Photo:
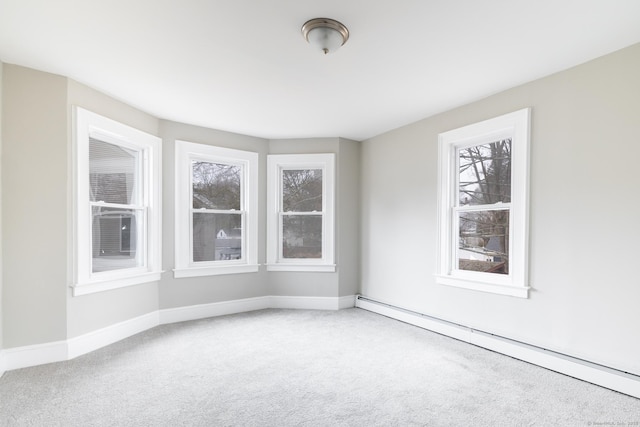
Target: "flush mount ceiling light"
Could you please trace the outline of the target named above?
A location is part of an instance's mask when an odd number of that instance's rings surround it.
[[[334,52],[347,42],[349,35],[348,29],[341,23],[335,20],[326,18],[316,18],[308,21],[303,25],[301,30],[303,36],[312,46],[326,54]]]

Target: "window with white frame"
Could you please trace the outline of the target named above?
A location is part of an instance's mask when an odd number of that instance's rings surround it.
[[[258,225],[257,199],[258,185],[257,171],[259,154],[250,152],[176,140],[176,219],[175,252],[176,266],[174,273],[175,278],[223,274],[245,273],[258,271],[257,253]]]
[[[512,113],[439,134],[439,256],[437,282],[441,284],[519,297],[528,298],[527,271],[527,238],[529,129],[530,109],[524,109]]]
[[[304,155],[268,155],[268,190],[267,269],[273,271],[312,271],[331,272],[335,271],[334,254],[334,175],[335,154],[306,154]]]
[[[75,161],[74,172],[75,233],[74,246],[74,274],[73,295],[79,295],[159,280],[161,271],[160,251],[161,215],[160,163],[161,143],[159,138],[76,106],[74,112],[75,123],[74,142]]]

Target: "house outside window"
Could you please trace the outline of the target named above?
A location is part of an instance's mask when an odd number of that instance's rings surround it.
[[[77,107],[74,110],[75,127],[74,140],[75,163],[74,170],[75,235],[74,244],[74,273],[73,294],[79,295],[152,281],[160,280],[160,233],[161,227],[160,204],[160,139],[154,136]]]
[[[211,146],[183,141],[176,141],[176,268],[174,272],[175,278],[223,274],[231,274],[258,271],[257,256],[257,153]]]
[[[528,294],[527,277],[527,224],[528,196],[529,108],[440,134],[439,139],[439,214],[440,232],[437,283],[526,298]]]
[[[308,154],[306,155],[269,155],[268,160],[268,228],[267,269],[273,271],[315,271],[330,272],[335,271],[334,256],[334,167],[335,159],[333,154]]]

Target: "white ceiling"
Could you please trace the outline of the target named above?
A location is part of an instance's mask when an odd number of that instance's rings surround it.
[[[589,60],[640,41],[640,0],[201,0],[0,0],[0,60],[67,76],[161,118],[265,138],[342,137],[361,140]],[[311,48],[299,33],[303,23],[315,17],[329,17],[343,22],[350,30],[349,42],[334,54],[324,56]]]

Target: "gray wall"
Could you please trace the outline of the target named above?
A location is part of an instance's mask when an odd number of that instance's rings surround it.
[[[147,283],[113,290],[75,297],[71,295],[70,288],[67,292],[67,315],[68,339],[158,310],[159,299],[157,283]],[[71,148],[73,131],[72,124],[72,106],[78,106],[154,135],[158,136],[160,123],[158,119],[120,102],[73,80],[67,78],[67,99],[66,110],[68,114],[68,141],[67,151],[71,162]],[[73,220],[72,215],[67,215],[67,227],[71,229]],[[69,180],[68,195],[72,198],[71,177],[69,167]],[[73,275],[70,262],[67,278],[70,282]],[[69,257],[73,256],[71,250],[73,242],[68,240]],[[69,213],[73,212],[69,203]]]
[[[638,337],[640,289],[636,269],[639,254],[640,229],[637,224],[639,206],[637,166],[640,153],[640,44],[571,69],[404,127],[368,140],[362,146],[362,294],[406,308],[634,373],[640,375],[640,341]],[[530,285],[534,287],[528,300],[442,286],[435,283],[437,222],[437,139],[438,133],[529,106],[532,107],[530,232]]]
[[[163,267],[165,272],[160,283],[160,308],[163,309],[241,299],[268,295],[266,273],[263,265],[258,273],[249,273],[174,279],[172,270],[175,266],[174,246],[175,234],[174,222],[175,190],[175,140],[180,140],[248,151],[259,153],[259,212],[265,212],[266,194],[266,154],[268,147],[267,140],[162,120],[161,131],[163,138]],[[265,220],[261,214],[259,220],[259,244],[258,262],[264,265],[265,253]]]
[[[381,135],[361,144],[339,138],[270,141],[159,120],[65,78],[4,63],[2,77],[2,156],[0,165],[2,190],[2,318],[4,348],[63,340],[160,309],[266,295],[327,296],[349,295],[356,291],[360,273],[363,294],[386,302],[638,374],[640,374],[640,341],[636,339],[640,315],[637,308],[640,292],[634,270],[640,231],[635,225],[639,203],[636,196],[636,159],[640,157],[640,78],[640,44],[583,65]],[[173,280],[173,142],[175,138],[260,152],[261,210],[265,208],[265,154],[337,152],[337,273],[266,273],[263,266],[259,273]],[[437,133],[529,106],[532,107],[530,280],[533,290],[527,300],[435,285],[437,148]],[[74,298],[69,295],[71,104],[77,105],[163,137],[164,207],[163,281]],[[261,221],[259,262],[265,259],[264,217]],[[358,269],[359,235],[362,257]],[[361,208],[356,200],[361,191]]]
[[[334,297],[356,293],[358,285],[358,217],[359,143],[338,138],[272,141],[167,121],[160,120],[70,79],[14,65],[4,64],[2,78],[2,132],[3,152],[0,166],[2,188],[2,246],[4,250],[0,309],[2,332],[0,344],[8,348],[58,341],[78,336],[162,309],[270,295]],[[174,216],[175,178],[174,173],[175,139],[245,150],[259,153],[259,209],[266,212],[266,159],[268,153],[334,152],[338,154],[337,177],[336,257],[339,265],[337,273],[267,273],[263,265],[257,273],[174,279]],[[73,270],[73,127],[72,106],[81,107],[163,138],[163,275],[161,281],[75,297],[71,293]],[[265,215],[259,215],[259,262],[264,265],[266,245]]]
[[[286,296],[305,296],[338,297],[338,271],[335,272],[269,272],[269,290],[271,295]],[[275,139],[269,141],[269,154],[298,154],[331,153],[339,154],[339,138],[312,138],[310,139]],[[338,207],[336,203],[336,230],[339,220]],[[336,244],[336,260],[339,260],[338,248]],[[340,185],[336,182],[336,188]]]
[[[67,149],[68,141],[67,137],[66,78],[4,63],[2,81],[3,91],[2,132],[3,148],[1,169],[2,173],[3,320],[3,344],[5,348],[63,340],[67,337],[66,313],[67,273],[67,178],[68,170]]]
[[[2,137],[4,142],[1,168],[2,174],[3,269],[3,347],[8,348],[64,340],[157,310],[159,298],[157,284],[147,284],[72,298],[69,286],[72,280],[72,198],[71,177],[72,105],[78,105],[153,134],[158,134],[158,120],[69,79],[14,65],[4,64],[3,81]]]
[[[359,214],[358,206],[359,192],[359,157],[360,143],[342,138],[313,138],[309,139],[269,140],[269,154],[291,154],[336,153],[335,234],[335,253],[337,268],[336,272],[269,272],[269,287],[271,295],[292,296],[313,296],[332,297],[354,295],[357,291],[359,283],[359,228],[358,224]]]
[[[3,89],[3,64],[0,60],[0,352],[2,351],[3,345],[3,312],[4,314],[3,305],[3,273],[2,264],[3,260],[2,253],[2,178],[2,118],[2,109],[3,99],[2,95]],[[2,366],[0,366],[0,373],[2,369]]]
[[[358,293],[360,284],[360,152],[361,143],[347,139],[339,138],[339,151],[337,161],[337,185],[338,189],[336,197],[337,201],[336,206],[338,217],[336,225],[336,251],[338,262],[339,284],[339,296],[350,296]]]
[[[340,295],[354,295],[358,286],[358,272],[357,253],[359,229],[356,225],[358,220],[357,204],[359,171],[358,167],[359,143],[338,138],[268,140],[163,120],[161,127],[163,138],[163,186],[164,190],[163,231],[163,266],[166,271],[160,284],[160,308],[162,309],[272,295],[285,296],[305,296],[336,297]],[[262,213],[266,212],[266,154],[336,153],[338,161],[338,184],[336,211],[336,229],[342,226],[346,234],[336,240],[336,256],[340,272],[332,273],[282,272],[267,272],[264,266],[266,255],[266,219],[264,214],[259,215],[259,249],[258,260],[261,265],[259,273],[251,273],[174,279],[172,270],[175,266],[174,244],[175,154],[175,139],[255,152],[259,153],[259,208]],[[343,191],[341,182],[346,185]]]

